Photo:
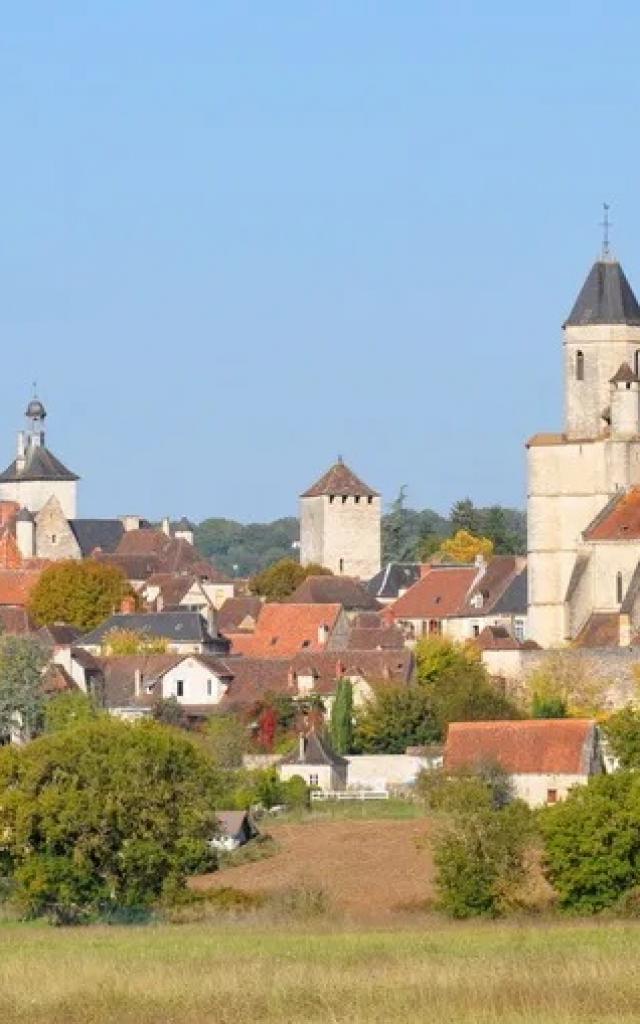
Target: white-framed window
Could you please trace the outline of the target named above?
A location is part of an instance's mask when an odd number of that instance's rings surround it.
[[[319,786],[319,777],[317,773],[311,773],[309,776],[309,786]]]

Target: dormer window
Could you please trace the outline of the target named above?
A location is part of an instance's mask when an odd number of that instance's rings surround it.
[[[576,354],[576,379],[580,381],[584,381],[584,355],[582,351],[578,350]]]

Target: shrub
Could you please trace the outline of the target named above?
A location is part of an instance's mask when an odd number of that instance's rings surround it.
[[[49,733],[58,732],[95,719],[98,714],[96,707],[90,696],[80,692],[68,692],[58,694],[47,701],[44,708],[44,732]]]
[[[77,918],[119,907],[147,906],[158,898],[169,878],[182,887],[187,874],[215,867],[215,856],[208,842],[216,827],[215,809],[220,790],[218,777],[208,760],[188,737],[149,721],[132,725],[106,717],[38,739],[22,748],[0,749],[0,838],[0,857],[16,883],[16,895],[27,914]]]
[[[499,810],[480,805],[475,811],[453,814],[439,830],[435,839],[434,858],[438,872],[437,883],[440,908],[457,919],[485,915],[498,916],[514,903],[514,893],[524,876],[524,860],[530,828],[528,808],[519,801]]]
[[[583,913],[595,913],[613,905],[628,891],[640,883],[640,777],[622,772],[615,775],[593,777],[588,786],[576,787],[564,802],[544,810],[541,816],[541,826],[544,842],[544,868],[546,876],[558,893],[560,907],[564,910]]]

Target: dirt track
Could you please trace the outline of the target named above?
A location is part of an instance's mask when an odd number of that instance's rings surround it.
[[[194,887],[203,888],[229,886],[250,892],[272,892],[302,885],[320,886],[326,891],[333,907],[360,921],[381,919],[401,910],[403,905],[414,907],[432,895],[432,863],[424,842],[429,830],[429,822],[422,820],[379,820],[375,821],[337,821],[296,824],[269,823],[268,830],[281,848],[272,858],[230,868],[193,880]]]

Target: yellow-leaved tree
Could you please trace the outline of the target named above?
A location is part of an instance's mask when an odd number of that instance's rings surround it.
[[[131,629],[117,628],[111,630],[106,634],[104,645],[106,653],[113,656],[124,655],[151,654],[161,654],[168,652],[168,640],[164,637],[151,635],[143,631],[138,631]]]
[[[488,538],[481,536],[477,536],[466,530],[460,529],[452,537],[448,538],[441,543],[439,551],[449,559],[459,563],[473,563],[478,555],[488,560],[493,552],[493,542]]]

